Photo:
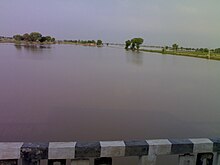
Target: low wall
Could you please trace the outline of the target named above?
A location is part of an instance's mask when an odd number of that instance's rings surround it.
[[[152,165],[156,164],[156,157],[159,155],[179,155],[179,164],[181,165],[202,164],[200,165],[213,164],[220,164],[219,158],[220,148],[220,138],[198,138],[196,139],[169,139],[147,140],[113,141],[82,142],[58,142],[36,143],[8,142],[0,143],[0,165],[7,165],[22,164],[26,165],[39,164],[41,160],[45,160],[49,165],[58,164],[65,165],[67,159],[73,160],[71,165],[89,165],[89,158],[95,158],[94,164],[97,165],[112,164],[111,158],[116,157],[121,157],[138,156],[140,159],[140,165]]]

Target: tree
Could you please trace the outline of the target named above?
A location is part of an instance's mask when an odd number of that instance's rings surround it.
[[[17,34],[18,35],[14,35],[13,37],[16,41],[20,41],[24,39],[23,38],[21,35]]]
[[[55,38],[53,38],[52,37],[51,42],[55,42]]]
[[[46,37],[46,41],[51,42],[52,39],[51,36],[46,36],[45,39]]]
[[[22,41],[31,42],[29,41],[34,42],[47,42],[45,41],[50,42],[55,42],[55,38],[53,38],[50,36],[42,36],[42,34],[38,32],[33,32],[29,34],[27,33],[26,33],[22,35],[18,34],[13,36],[13,38],[17,41]]]
[[[131,42],[131,49],[134,50],[135,50],[135,43],[133,42]]]
[[[97,46],[99,46],[103,45],[102,40],[97,40]]]
[[[202,48],[200,48],[199,51],[202,52],[205,50]]]
[[[216,53],[220,53],[220,48],[217,48],[213,51]]]
[[[31,42],[32,41],[39,41],[41,38],[42,36],[43,35],[38,32],[34,32],[30,33]]]
[[[38,40],[41,42],[43,42],[47,41],[47,37],[42,37]]]
[[[135,48],[135,46],[138,51],[140,46],[144,41],[144,39],[140,38],[134,38],[131,40],[132,46],[132,50],[136,49]]]
[[[31,41],[30,35],[27,33],[26,32],[23,36],[23,39],[26,41]]]
[[[172,45],[173,50],[177,51],[178,49],[178,43],[177,45],[176,43]]]
[[[209,49],[208,48],[204,48],[203,51],[207,53],[209,52]]]
[[[128,39],[125,43],[125,49],[128,49],[130,47],[131,43],[130,39],[129,41]]]

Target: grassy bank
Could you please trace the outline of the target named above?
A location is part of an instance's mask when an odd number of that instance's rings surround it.
[[[172,55],[183,56],[193,57],[200,58],[209,59],[216,60],[220,60],[220,54],[215,53],[211,52],[209,56],[208,54],[204,52],[190,51],[176,51],[178,52],[169,50],[164,51],[160,50],[154,50],[140,49],[140,51],[149,52],[157,53],[166,54]]]

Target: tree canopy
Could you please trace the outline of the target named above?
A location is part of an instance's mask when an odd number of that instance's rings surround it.
[[[217,48],[213,51],[216,53],[220,53],[220,48]]]
[[[125,49],[129,49],[129,48],[133,50],[137,49],[138,51],[140,47],[140,46],[144,41],[144,39],[140,38],[133,38],[133,39],[125,41]]]
[[[26,33],[22,35],[18,34],[13,36],[13,38],[17,41],[21,41],[36,42],[55,42],[55,38],[53,38],[50,36],[43,36],[41,33],[37,32],[33,32],[29,34],[27,33]]]
[[[172,45],[173,50],[177,51],[178,49],[178,43],[177,45],[176,43]]]
[[[99,46],[103,45],[103,44],[102,40],[97,40],[97,46]]]
[[[125,49],[128,49],[130,47],[131,43],[130,39],[129,41],[128,39],[125,43]]]

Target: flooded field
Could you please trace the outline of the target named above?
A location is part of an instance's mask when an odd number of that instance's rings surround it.
[[[105,47],[101,48],[66,45],[53,45],[49,48],[41,48],[17,47],[12,44],[0,44],[0,111],[1,115],[0,126],[0,141],[54,141],[95,140],[147,139],[158,138],[211,137],[220,136],[220,100],[220,77],[219,75],[220,65],[219,61],[211,61],[202,59],[146,53],[137,53],[118,48],[111,48]]]

